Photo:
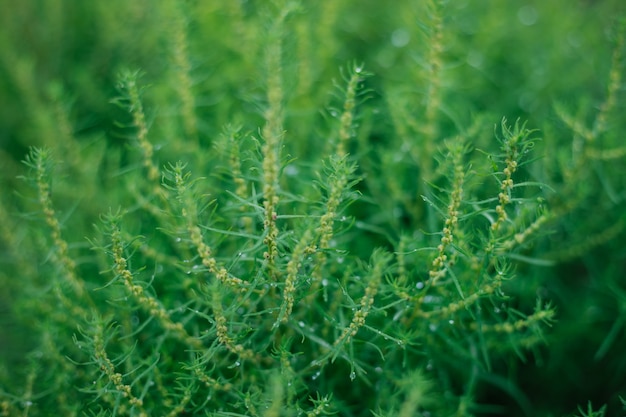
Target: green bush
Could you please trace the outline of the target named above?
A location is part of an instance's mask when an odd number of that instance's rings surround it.
[[[2,197],[0,201],[0,415],[173,416],[455,416],[617,415],[625,412],[626,232],[624,69],[626,18],[621,1],[398,1],[388,5],[373,1],[92,1],[34,0],[2,4],[0,54]]]

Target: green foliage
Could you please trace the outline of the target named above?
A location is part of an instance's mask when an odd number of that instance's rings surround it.
[[[587,409],[585,412],[580,406],[578,410],[579,412],[578,416],[583,417],[602,417],[606,415],[606,406],[604,406],[597,411],[594,411],[592,406],[590,402],[589,404],[588,402]]]
[[[4,4],[0,22],[0,95],[8,105],[0,117],[2,176],[0,215],[0,415],[172,416],[460,416],[609,415],[624,405],[626,286],[624,132],[624,10],[620,2],[528,2],[403,0],[384,7],[374,0],[189,2],[184,0],[83,2],[31,0]]]

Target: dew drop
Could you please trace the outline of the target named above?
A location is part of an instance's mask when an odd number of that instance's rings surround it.
[[[298,323],[299,327],[303,328],[305,327],[305,323],[303,321],[299,321]]]
[[[409,31],[403,28],[399,28],[392,32],[391,38],[391,42],[394,47],[399,48],[406,46],[409,43],[410,37]]]
[[[328,283],[329,283],[327,279],[325,277],[322,281],[322,286],[326,287],[327,285],[328,287]]]
[[[419,282],[416,284],[416,288],[419,290],[423,289],[425,285],[423,282]]]
[[[449,320],[449,324],[452,324],[450,325],[454,324],[454,320],[450,319],[452,320]]]
[[[480,68],[482,66],[484,59],[484,57],[482,53],[478,51],[474,50],[470,50],[468,53],[466,60],[469,65],[476,68]]]
[[[351,381],[354,381],[356,378],[356,373],[353,371],[352,371],[349,376]]]
[[[400,310],[394,315],[392,320],[394,321],[398,321],[402,316],[404,311]]]
[[[314,380],[315,380],[321,375],[321,371],[316,372],[314,375],[312,375],[311,379]]]
[[[179,237],[175,239],[176,242],[180,242],[183,240]]]
[[[432,322],[429,326],[429,330],[433,332],[437,330],[437,325],[433,323]]]
[[[298,175],[299,171],[297,167],[295,165],[291,164],[289,165],[287,165],[284,169],[285,174],[289,176],[294,176]]]
[[[440,298],[435,296],[430,295],[426,295],[428,296],[425,296],[423,302],[427,304],[431,304],[436,303],[440,301]]]
[[[538,18],[538,12],[534,7],[530,6],[524,6],[519,9],[517,13],[518,20],[525,26],[532,26],[537,22]]]

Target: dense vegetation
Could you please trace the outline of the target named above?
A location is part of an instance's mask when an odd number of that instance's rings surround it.
[[[98,1],[30,0],[3,3],[0,18],[0,185],[0,415],[197,416],[597,416],[626,414],[626,194],[624,92],[626,16],[622,1],[477,1],[399,0],[384,6],[375,0],[273,1]]]

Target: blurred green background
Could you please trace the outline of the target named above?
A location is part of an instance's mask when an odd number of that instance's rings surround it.
[[[250,129],[263,124],[258,102],[263,89],[259,75],[264,47],[258,36],[268,24],[267,1],[200,2],[150,1],[0,0],[0,177],[3,239],[0,243],[0,353],[18,359],[28,342],[11,316],[11,301],[20,290],[20,272],[14,253],[26,259],[35,248],[21,245],[28,231],[20,225],[29,218],[21,192],[22,161],[30,146],[48,145],[71,153],[71,146],[92,149],[94,177],[100,176],[102,190],[82,188],[59,190],[68,200],[60,203],[62,212],[81,217],[72,239],[79,244],[104,206],[111,206],[105,173],[112,166],[98,154],[119,154],[119,168],[124,165],[125,130],[118,125],[129,121],[129,116],[110,102],[116,95],[117,72],[122,68],[140,69],[151,88],[145,95],[157,140],[175,142],[180,134],[181,104],[176,92],[178,69],[173,54],[173,35],[180,20],[189,35],[188,53],[201,149],[209,149],[213,139],[227,123],[240,122]],[[503,117],[526,120],[543,137],[536,150],[544,167],[534,174],[552,186],[566,188],[560,174],[572,154],[573,134],[559,118],[553,107],[557,102],[589,127],[606,95],[619,19],[626,17],[624,1],[555,0],[542,1],[460,0],[445,2],[442,77],[442,136],[481,117],[491,123]],[[610,404],[610,415],[618,415],[619,395],[626,396],[626,235],[624,231],[626,167],[623,158],[610,164],[594,164],[580,187],[587,188],[577,209],[562,218],[548,238],[535,249],[554,261],[553,266],[523,270],[524,282],[516,291],[533,302],[536,295],[556,303],[559,319],[549,335],[547,345],[525,360],[514,358],[503,366],[519,386],[514,390],[504,381],[487,381],[494,388],[483,393],[483,403],[517,402],[506,405],[556,416],[571,412],[580,404]],[[420,99],[428,85],[424,70],[429,44],[423,27],[428,18],[420,1],[303,1],[301,9],[291,22],[286,42],[285,73],[290,89],[286,129],[304,140],[289,145],[294,153],[319,152],[306,138],[321,106],[333,102],[328,93],[348,62],[360,62],[370,71],[367,137],[362,140],[375,150],[393,145],[397,127],[392,121],[394,111],[412,116],[421,111]],[[616,91],[617,103],[611,114],[606,148],[624,143],[624,84]],[[366,212],[356,214],[383,228],[392,226],[394,221]],[[493,133],[486,129],[473,146],[493,149]],[[74,214],[71,195],[77,191],[90,202]],[[365,245],[385,244],[384,238],[372,237]],[[591,236],[611,235],[594,246]],[[588,243],[589,249],[567,252]]]

